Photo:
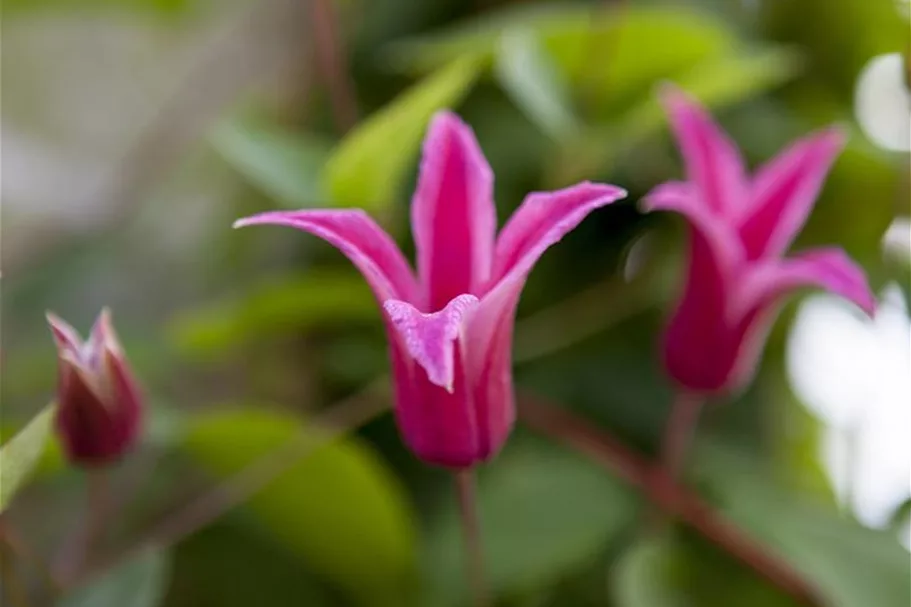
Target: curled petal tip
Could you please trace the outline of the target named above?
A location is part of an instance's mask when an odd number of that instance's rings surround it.
[[[452,393],[454,380],[454,345],[461,333],[468,314],[479,304],[478,297],[464,293],[453,299],[440,311],[427,314],[421,312],[409,303],[397,300],[388,300],[383,303],[383,307],[397,331],[408,353],[425,371],[430,381]]]

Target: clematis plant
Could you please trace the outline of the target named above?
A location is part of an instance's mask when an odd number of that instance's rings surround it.
[[[85,343],[69,324],[49,312],[47,319],[57,347],[59,372],[57,403],[56,429],[69,462],[85,467],[101,466],[118,461],[134,446],[140,435],[143,413],[142,397],[114,330],[109,310],[105,308],[98,317]]]
[[[766,335],[784,296],[803,286],[820,287],[850,300],[870,315],[875,309],[875,299],[868,286],[864,273],[841,249],[828,247],[810,250],[786,259],[786,252],[807,219],[830,167],[844,145],[844,135],[835,127],[802,138],[758,170],[754,177],[749,177],[737,149],[701,106],[680,91],[668,86],[662,95],[686,168],[687,182],[668,182],[655,188],[645,199],[646,210],[670,210],[685,216],[690,228],[689,270],[680,301],[664,334],[663,354],[666,371],[684,390],[704,394],[731,392],[744,387],[753,377]]]
[[[503,445],[514,423],[514,400],[511,367],[511,348],[514,313],[527,276],[542,253],[580,223],[592,211],[626,196],[620,187],[585,182],[559,191],[530,194],[497,236],[492,172],[471,129],[452,113],[442,112],[434,116],[425,139],[419,177],[411,208],[411,219],[417,254],[417,276],[393,241],[362,209],[269,212],[237,221],[235,227],[263,224],[287,225],[311,233],[337,247],[362,272],[383,309],[395,386],[395,415],[405,443],[423,461],[455,469],[466,469],[495,455]]]

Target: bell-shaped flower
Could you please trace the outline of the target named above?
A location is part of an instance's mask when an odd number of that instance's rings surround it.
[[[47,317],[58,351],[58,382],[56,428],[65,454],[70,462],[82,466],[94,466],[115,462],[131,449],[139,437],[142,425],[143,409],[142,397],[112,326],[109,310],[104,309],[96,321],[87,340],[83,342],[78,333],[67,323],[49,313]]]
[[[800,287],[820,287],[850,300],[870,315],[876,303],[863,272],[840,248],[813,249],[788,258],[784,255],[805,223],[830,168],[845,143],[841,131],[833,127],[801,139],[759,169],[754,176],[748,176],[738,149],[701,106],[682,92],[668,86],[661,95],[685,165],[687,181],[669,182],[656,187],[644,200],[646,210],[669,210],[683,215],[690,227],[688,273],[682,295],[664,335],[663,355],[666,371],[685,390],[705,394],[737,391],[753,378],[769,329],[785,296]]]
[[[466,468],[494,456],[506,440],[515,420],[511,363],[511,346],[515,309],[527,276],[542,253],[580,223],[593,210],[626,196],[625,191],[615,186],[584,183],[555,192],[530,194],[498,235],[492,173],[471,129],[452,113],[442,112],[434,116],[425,139],[419,177],[411,208],[411,219],[417,254],[417,276],[391,238],[361,210],[310,210],[265,213],[237,221],[236,225],[277,224],[294,227],[318,236],[338,248],[362,272],[383,309],[394,379],[397,422],[406,445],[423,461],[452,468]]]

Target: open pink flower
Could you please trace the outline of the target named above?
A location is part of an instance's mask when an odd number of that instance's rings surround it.
[[[142,397],[111,323],[110,312],[104,308],[94,325],[85,343],[69,324],[49,313],[47,317],[57,347],[59,368],[56,427],[64,451],[69,461],[82,466],[104,465],[119,460],[134,446],[140,435],[143,413]]]
[[[542,253],[580,223],[589,212],[627,195],[620,187],[584,183],[555,192],[530,194],[496,238],[496,211],[493,200],[493,174],[470,128],[452,113],[442,112],[433,119],[424,143],[420,175],[412,203],[412,227],[417,253],[417,278],[391,238],[361,210],[308,210],[266,213],[237,221],[236,225],[281,224],[307,231],[335,245],[362,273],[384,309],[395,387],[397,421],[406,444],[424,461],[454,468],[467,467],[495,455],[507,438],[514,421],[514,403],[511,370],[511,346],[515,308],[527,276]]]
[[[786,259],[784,255],[808,217],[830,167],[843,146],[844,136],[834,127],[799,140],[749,177],[737,149],[702,107],[678,90],[668,87],[662,95],[686,168],[688,182],[669,182],[656,187],[645,199],[646,210],[672,210],[685,216],[691,229],[688,277],[680,301],[665,333],[663,353],[666,370],[685,390],[704,393],[739,390],[752,378],[769,328],[784,296],[802,286],[820,287],[847,298],[871,315],[876,305],[862,270],[839,248],[819,248]]]

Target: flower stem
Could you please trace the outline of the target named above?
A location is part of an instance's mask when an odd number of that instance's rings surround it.
[[[473,469],[467,469],[455,472],[454,477],[460,516],[462,524],[465,552],[466,574],[473,592],[475,607],[487,607],[490,603],[484,568],[483,549],[477,506],[475,476]]]
[[[672,479],[676,480],[684,466],[687,452],[692,444],[699,418],[704,402],[703,398],[687,392],[680,392],[674,400],[665,429],[661,447],[660,461],[667,475]]]
[[[675,516],[724,551],[742,562],[802,605],[820,607],[824,604],[816,592],[788,562],[781,560],[717,513],[696,494],[691,493],[668,476],[663,467],[656,468],[648,461],[590,422],[577,417],[566,409],[524,395],[520,398],[519,417],[528,427],[573,449],[643,492],[646,497],[667,513]]]

